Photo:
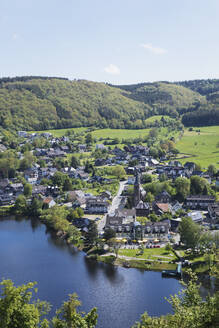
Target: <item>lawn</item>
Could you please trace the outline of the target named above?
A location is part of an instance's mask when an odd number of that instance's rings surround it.
[[[194,131],[188,131],[187,128],[181,140],[177,143],[176,147],[180,152],[178,157],[183,164],[188,161],[192,161],[201,165],[202,168],[207,168],[210,164],[214,164],[219,169],[219,148],[217,148],[217,144],[219,141],[219,126],[210,126],[212,127],[207,127],[193,128]],[[196,130],[200,130],[200,132],[195,131]]]
[[[121,255],[129,257],[135,257],[139,259],[143,259],[158,260],[158,259],[162,261],[172,261],[177,260],[177,258],[175,254],[171,251],[167,251],[163,248],[152,248],[148,249],[144,249],[144,251],[143,255],[137,255],[141,252],[140,251],[139,249],[120,249],[119,251],[119,255]]]

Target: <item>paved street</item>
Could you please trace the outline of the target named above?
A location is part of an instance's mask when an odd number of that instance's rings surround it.
[[[107,214],[113,215],[114,214],[116,209],[121,208],[125,207],[124,206],[121,201],[122,201],[123,197],[121,195],[127,182],[127,180],[125,181],[120,181],[119,189],[116,196],[113,198],[111,206],[109,208],[108,213],[104,215],[104,216],[98,223],[98,228],[99,234],[103,233],[104,232],[103,228],[105,227],[106,219]]]

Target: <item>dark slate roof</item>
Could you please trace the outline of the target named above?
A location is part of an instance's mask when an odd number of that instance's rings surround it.
[[[149,203],[146,203],[141,200],[138,204],[137,203],[136,209],[149,209],[150,207]]]

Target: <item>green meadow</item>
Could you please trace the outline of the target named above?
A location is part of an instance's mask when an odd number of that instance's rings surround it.
[[[112,139],[117,138],[120,140],[125,139],[132,139],[140,137],[144,137],[148,135],[149,131],[149,129],[138,129],[134,130],[120,129],[110,129],[106,128],[108,129],[101,129],[93,131],[92,132],[93,137],[98,139],[103,138],[103,139],[108,138]]]
[[[213,164],[219,168],[219,148],[216,147],[219,141],[219,126],[211,126],[209,127],[203,127],[193,128],[193,132],[186,129],[182,138],[178,143],[177,141],[176,147],[180,152],[178,159],[183,163],[190,161],[200,164],[202,168],[207,168],[209,164]]]
[[[60,137],[66,135],[66,132],[69,131],[74,131],[76,133],[80,133],[85,131],[89,128],[83,127],[79,127],[81,128],[74,128],[58,129],[50,130],[36,131],[32,131],[29,133],[46,133],[46,132],[50,133],[55,137]]]
[[[160,122],[158,121],[160,121],[162,117],[166,120],[167,120],[169,121],[174,119],[166,115],[155,115],[153,116],[152,116],[145,120],[146,123],[154,123],[156,121]]]

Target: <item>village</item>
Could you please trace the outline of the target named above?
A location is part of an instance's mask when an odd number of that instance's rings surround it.
[[[198,170],[194,162],[186,162],[183,166],[179,161],[173,160],[166,161],[165,155],[154,157],[150,154],[150,148],[142,145],[125,145],[123,150],[116,146],[110,149],[103,144],[95,144],[95,149],[97,156],[93,164],[80,165],[79,161],[73,166],[69,165],[66,157],[75,152],[84,155],[91,147],[90,143],[78,144],[71,149],[69,136],[54,137],[49,133],[28,133],[21,130],[18,135],[22,142],[18,147],[26,149],[28,145],[34,145],[39,138],[44,140],[44,146],[36,147],[30,152],[36,159],[14,173],[14,177],[4,177],[3,172],[0,182],[0,204],[2,208],[15,205],[18,196],[25,193],[25,185],[29,187],[29,192],[26,191],[26,198],[29,205],[35,197],[41,199],[43,203],[43,208],[50,208],[56,205],[74,209],[78,208],[82,209],[83,216],[74,219],[72,223],[83,232],[88,231],[90,222],[94,221],[97,225],[99,237],[102,237],[107,230],[115,231],[113,235],[123,246],[143,244],[147,247],[163,247],[168,243],[179,244],[180,240],[178,232],[178,227],[181,220],[181,216],[186,214],[196,223],[203,226],[205,230],[218,229],[219,207],[215,195],[203,191],[186,194],[182,197],[184,191],[180,191],[181,185],[174,196],[169,192],[170,187],[167,183],[165,188],[165,181],[180,181],[176,178],[185,178],[189,179],[194,176],[203,179],[208,187],[213,183],[216,191],[219,185],[219,181],[214,172]],[[142,185],[147,186],[147,180],[150,184],[154,181],[160,183],[161,190],[153,194],[144,189]],[[115,172],[103,170],[104,174],[98,174],[102,168],[113,168]],[[19,151],[17,155],[20,160],[24,160],[25,154]],[[93,187],[104,185],[104,189],[98,188]],[[68,177],[63,184],[63,177]],[[93,188],[95,194],[91,193]],[[113,184],[114,188],[109,189]]]

